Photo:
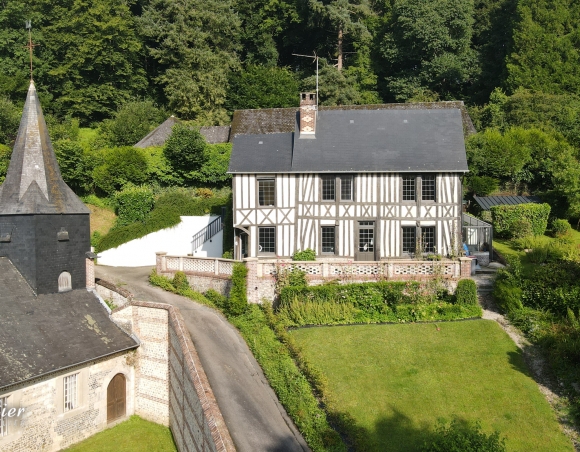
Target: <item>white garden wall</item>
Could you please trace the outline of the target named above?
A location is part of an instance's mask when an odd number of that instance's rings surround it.
[[[187,255],[192,254],[196,257],[221,257],[223,253],[222,247],[223,239],[223,231],[221,231],[197,249],[192,251],[192,237],[218,217],[214,216],[181,216],[181,222],[176,226],[151,233],[141,238],[133,240],[114,248],[99,253],[98,263],[102,265],[135,267],[140,266],[154,266],[156,262],[156,251],[165,251],[171,255]]]

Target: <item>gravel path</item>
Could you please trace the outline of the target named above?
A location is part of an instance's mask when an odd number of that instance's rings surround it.
[[[562,429],[571,440],[577,452],[580,452],[580,433],[565,411],[566,400],[562,393],[562,387],[551,377],[541,350],[539,347],[529,342],[518,329],[513,326],[499,311],[491,294],[494,276],[493,274],[481,274],[473,277],[478,288],[479,301],[483,308],[483,314],[482,318],[496,321],[522,351],[526,363],[541,392],[549,402],[557,417]]]

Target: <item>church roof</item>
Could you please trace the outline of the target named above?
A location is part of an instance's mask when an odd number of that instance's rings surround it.
[[[136,348],[139,344],[115,324],[97,298],[85,289],[53,294],[35,295],[30,287],[8,258],[0,258],[0,309],[1,313],[0,336],[0,389],[41,376],[126,350]]]
[[[89,210],[67,185],[62,178],[48,132],[34,84],[31,82],[28,92],[21,120],[10,163],[4,183],[0,187],[0,215],[23,214],[88,214]]]

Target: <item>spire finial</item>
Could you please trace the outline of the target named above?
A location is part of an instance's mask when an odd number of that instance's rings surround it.
[[[25,20],[25,25],[28,30],[29,37],[29,41],[27,45],[24,47],[29,49],[30,61],[30,77],[31,83],[33,80],[33,63],[32,59],[33,55],[33,48],[40,44],[34,44],[32,43],[31,32],[31,20],[27,20],[26,22]]]

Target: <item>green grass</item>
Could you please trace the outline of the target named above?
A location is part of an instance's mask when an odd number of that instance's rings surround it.
[[[472,321],[429,324],[348,326],[299,329],[291,333],[302,347],[304,356],[327,377],[326,398],[330,413],[346,415],[352,421],[346,428],[350,437],[359,438],[357,450],[372,451],[417,451],[429,436],[438,419],[450,419],[455,416],[470,421],[480,420],[484,431],[498,430],[507,439],[508,451],[573,451],[571,443],[561,431],[555,415],[528,372],[521,352],[494,321],[478,320]]]
[[[65,450],[68,452],[104,452],[108,451],[123,452],[140,452],[144,451],[153,452],[176,452],[177,450],[175,445],[169,428],[163,426],[152,422],[147,421],[137,416],[132,416],[127,420],[111,428],[101,432]]]

